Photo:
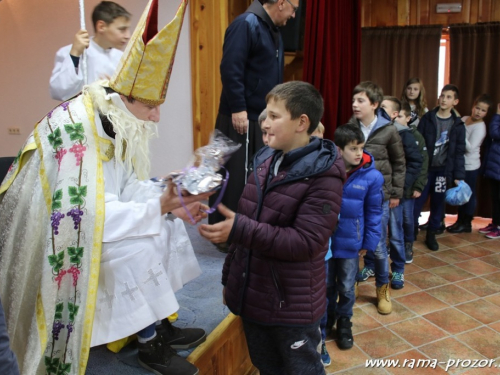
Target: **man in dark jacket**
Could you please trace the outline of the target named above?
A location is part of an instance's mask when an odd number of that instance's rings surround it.
[[[252,363],[264,374],[325,374],[317,348],[321,341],[319,325],[326,308],[326,283],[325,260],[329,238],[337,224],[340,208],[345,168],[341,156],[333,142],[310,136],[317,127],[323,112],[323,102],[320,94],[311,84],[293,81],[275,87],[267,96],[267,117],[263,126],[268,135],[268,146],[261,149],[254,158],[254,170],[243,192],[236,214],[223,206],[218,209],[226,217],[226,221],[213,225],[200,225],[200,234],[214,243],[227,241],[231,244],[223,269],[222,279],[225,301],[231,312],[241,316]]]
[[[465,179],[465,142],[466,132],[464,123],[461,119],[452,109],[458,104],[459,98],[458,87],[448,84],[443,87],[439,100],[439,106],[425,114],[419,122],[418,130],[424,137],[429,157],[428,182],[420,197],[416,199],[414,210],[414,217],[417,222],[426,199],[430,194],[430,210],[429,225],[426,236],[426,244],[429,249],[435,251],[439,249],[439,245],[436,239],[436,232],[440,227],[445,207],[445,193],[448,186],[452,186],[453,182]]]
[[[215,127],[233,140],[243,145],[226,164],[230,177],[225,195],[221,202],[234,211],[244,187],[248,165],[256,151],[263,147],[262,134],[257,120],[259,115],[266,106],[265,97],[274,86],[283,82],[284,60],[284,47],[278,27],[284,26],[289,18],[295,16],[295,11],[299,4],[299,0],[255,0],[245,12],[234,20],[226,31],[220,70],[223,88],[221,93],[219,111]],[[211,225],[225,219],[220,213],[216,212],[208,217]],[[225,250],[225,244],[219,244],[219,250]],[[215,202],[216,197],[211,197],[211,205]]]

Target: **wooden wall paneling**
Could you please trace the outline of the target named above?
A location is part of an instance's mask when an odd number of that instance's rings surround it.
[[[361,23],[362,27],[369,27],[373,26],[372,23],[371,11],[372,9],[372,4],[371,0],[361,0],[361,5],[362,9],[361,14]]]
[[[476,0],[478,3],[478,17],[476,22],[488,22],[492,21],[492,7],[493,7],[492,3],[494,2],[498,3],[498,1],[490,0]],[[472,19],[471,22],[472,24]]]
[[[418,15],[417,17],[418,21],[418,25],[426,25],[433,24],[430,20],[430,15],[432,11],[432,9],[430,5],[430,0],[419,0]]]
[[[411,0],[409,6],[409,25],[417,25],[418,23],[418,6],[419,8],[418,0]]]
[[[245,12],[245,11],[250,5],[253,1],[251,0],[227,0],[228,4],[228,15],[229,17],[228,22],[230,23],[239,15]]]
[[[401,26],[406,26],[410,24],[410,0],[398,0],[397,11],[398,25]]]
[[[436,13],[436,5],[439,3],[452,3],[457,1],[451,0],[430,0],[430,15],[429,19],[431,24],[437,24],[448,25],[456,23],[470,23],[470,6],[471,0],[462,0],[462,11],[459,13],[444,13],[440,14]]]
[[[219,67],[222,56],[222,48],[225,29],[228,25],[228,13],[227,0],[192,0],[190,4],[191,28],[191,57],[193,112],[193,145],[195,149],[208,143],[210,135],[214,128],[222,85],[220,78]]]
[[[378,0],[371,8],[371,14],[372,26],[390,26],[398,24],[398,0]]]
[[[491,13],[490,11],[491,17],[490,21],[500,21],[500,1],[496,0],[492,0],[491,9]]]
[[[478,21],[478,20],[480,13],[480,4],[481,0],[470,0],[470,10],[469,19],[471,24],[479,22]]]

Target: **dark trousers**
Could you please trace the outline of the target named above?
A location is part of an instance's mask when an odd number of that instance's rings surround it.
[[[497,226],[500,226],[500,180],[496,180],[492,179],[490,181],[491,185],[491,189],[492,211],[492,223]]]
[[[477,180],[479,173],[480,169],[470,171],[466,171],[466,176],[464,181],[467,183],[472,191],[472,195],[467,203],[463,205],[458,207],[458,212],[460,216],[467,215],[472,218],[475,211],[477,197],[476,192],[476,188]]]
[[[312,325],[305,327],[298,327],[270,326],[253,323],[246,320],[242,319],[246,339],[251,360],[254,366],[259,370],[261,375],[324,375],[325,371],[321,359],[320,352],[321,336],[318,322]]]
[[[428,181],[420,197],[415,200],[414,212],[415,224],[417,224],[423,207],[426,201],[428,196],[430,196],[430,208],[429,225],[428,230],[432,231],[436,231],[440,228],[444,213],[445,205],[446,179],[444,172],[444,170],[430,170],[428,174]]]
[[[4,311],[0,300],[0,374],[5,375],[18,375],[19,371],[17,361],[15,356],[11,350],[9,344],[9,339],[5,319]]]
[[[234,153],[226,164],[225,167],[229,173],[229,181],[224,195],[221,202],[231,210],[236,212],[238,203],[244,188],[245,184],[246,171],[247,167],[245,163],[247,158],[246,153],[246,134],[241,135],[237,133],[233,126],[231,117],[219,114],[217,118],[215,128],[219,130],[229,138],[237,143],[241,144],[241,147]],[[251,164],[253,161],[253,157],[258,150],[264,146],[262,138],[262,133],[257,121],[249,121],[248,163]],[[225,220],[225,217],[217,211],[209,215],[209,224],[214,224]],[[218,195],[217,193],[209,198],[209,203],[211,207],[216,200]],[[220,173],[224,176],[224,171]]]

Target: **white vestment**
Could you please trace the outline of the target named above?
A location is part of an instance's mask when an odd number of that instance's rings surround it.
[[[163,190],[150,181],[139,181],[134,173],[129,173],[113,159],[102,164],[105,182],[105,219],[99,280],[91,346],[107,343],[123,338],[135,333],[157,321],[165,318],[178,310],[179,306],[174,293],[189,281],[199,276],[201,272],[183,222],[179,219],[171,220],[162,217],[159,198]],[[101,137],[111,139],[103,131],[99,118],[95,117],[96,125]]]
[[[70,52],[72,45],[68,45],[58,50],[55,59],[55,64],[50,81],[50,94],[53,99],[64,101],[79,93],[82,89],[84,84],[83,79],[83,74],[81,68],[81,60],[78,68],[75,68]],[[87,85],[97,80],[104,79],[113,75],[123,53],[122,51],[114,48],[104,49],[98,45],[91,38],[89,46],[86,50],[87,58]]]

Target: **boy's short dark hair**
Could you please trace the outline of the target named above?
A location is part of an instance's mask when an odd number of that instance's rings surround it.
[[[95,7],[92,13],[92,20],[94,27],[94,31],[96,28],[97,22],[101,20],[108,24],[112,23],[116,18],[123,17],[127,19],[131,19],[131,14],[124,8],[118,4],[114,2],[110,1],[102,1]]]
[[[365,143],[365,138],[363,133],[358,125],[350,123],[347,123],[337,128],[334,134],[334,140],[335,144],[343,150],[349,143],[354,142],[357,144]]]
[[[447,84],[442,88],[441,93],[445,91],[453,91],[454,93],[455,99],[459,99],[459,91],[457,86],[452,84]]]
[[[401,101],[397,98],[393,96],[384,96],[383,98],[384,102],[385,100],[389,101],[393,103],[393,110],[399,112],[401,109]]]
[[[360,83],[355,87],[353,91],[352,96],[364,92],[372,104],[378,103],[378,108],[383,100],[383,91],[381,87],[374,83],[370,81],[365,81]]]
[[[403,102],[402,104],[401,102],[401,107],[400,112],[404,112],[403,113],[406,117],[411,116],[411,107],[409,103],[407,102]]]
[[[283,101],[286,109],[290,114],[292,119],[297,119],[303,114],[307,115],[310,121],[310,125],[307,131],[309,135],[315,131],[323,114],[324,110],[323,98],[317,89],[312,85],[308,83],[300,81],[292,81],[277,85],[266,95],[266,104],[271,100],[278,101]]]
[[[482,94],[475,98],[473,105],[475,105],[479,103],[483,103],[489,106],[488,110],[489,109],[492,107],[493,103],[491,97],[487,94]]]

